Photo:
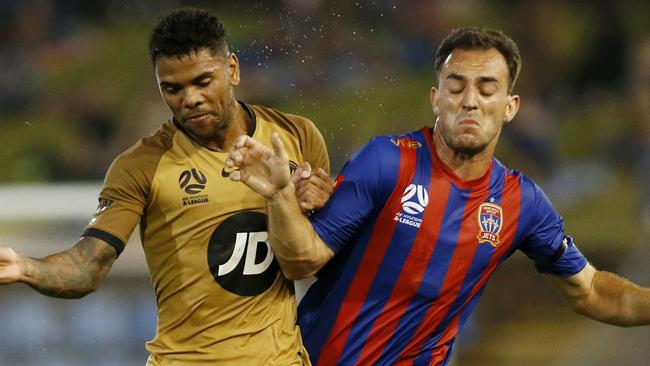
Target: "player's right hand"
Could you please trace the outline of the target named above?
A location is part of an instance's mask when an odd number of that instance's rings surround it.
[[[274,132],[271,137],[271,143],[273,150],[250,137],[245,135],[240,137],[236,140],[234,148],[226,161],[227,168],[238,168],[238,170],[232,171],[229,176],[232,181],[240,181],[245,184],[254,191],[266,198],[270,198],[283,189],[291,185],[288,154],[284,146],[277,133]]]
[[[8,284],[13,283],[19,281],[21,277],[20,262],[20,255],[11,248],[7,247],[0,247],[0,284]]]

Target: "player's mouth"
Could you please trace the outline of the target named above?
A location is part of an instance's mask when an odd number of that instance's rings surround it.
[[[459,122],[460,127],[461,126],[466,127],[480,127],[480,125],[476,120],[472,119],[465,119]]]
[[[186,123],[199,123],[207,121],[210,118],[211,114],[209,113],[204,113],[200,114],[197,114],[185,117],[184,119]]]

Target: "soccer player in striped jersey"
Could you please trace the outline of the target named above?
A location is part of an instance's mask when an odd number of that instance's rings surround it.
[[[311,224],[301,215],[287,171],[285,149],[277,136],[272,136],[273,151],[246,137],[240,138],[227,164],[241,169],[230,179],[240,180],[266,198],[272,247],[286,276],[293,279],[317,274],[317,280],[299,305],[299,322],[306,347],[314,365],[445,365],[449,361],[453,344],[494,270],[517,249],[523,251],[579,313],[600,321],[623,326],[650,324],[650,291],[614,274],[596,270],[579,251],[572,238],[565,233],[563,221],[540,188],[524,174],[504,167],[493,155],[503,125],[510,122],[519,110],[520,98],[512,93],[521,63],[517,45],[500,31],[466,28],[453,31],[439,46],[435,63],[439,86],[432,88],[431,101],[437,119],[433,128],[426,127],[400,136],[374,138],[348,161],[337,179],[335,191],[326,206],[312,217]]]

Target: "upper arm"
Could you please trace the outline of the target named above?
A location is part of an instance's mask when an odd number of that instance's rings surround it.
[[[382,144],[382,140],[376,138],[352,156],[343,168],[336,181],[336,188],[326,205],[312,216],[312,226],[324,243],[331,248],[333,252],[337,252],[352,241],[360,233],[369,217],[383,206],[395,185],[399,166],[399,158],[395,159],[390,150],[392,145]]]
[[[573,239],[564,232],[564,220],[556,211],[542,190],[530,180],[525,177],[522,186],[522,196],[524,200],[522,208],[524,213],[523,226],[526,233],[518,248],[534,261],[537,270],[541,273],[569,277],[578,273],[587,265],[587,261],[574,243]]]
[[[107,172],[102,190],[99,197],[99,204],[96,211],[82,235],[85,238],[93,237],[115,248],[118,256],[124,248],[130,236],[143,215],[149,199],[149,194],[157,160],[155,154],[146,152],[143,147],[120,155],[113,163]]]

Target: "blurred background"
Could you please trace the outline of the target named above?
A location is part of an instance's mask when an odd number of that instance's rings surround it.
[[[157,128],[170,115],[159,96],[147,49],[148,35],[160,15],[177,6],[192,5],[213,9],[225,25],[232,50],[240,56],[242,81],[237,97],[250,103],[268,105],[312,119],[326,137],[334,175],[348,157],[374,134],[399,134],[433,122],[428,93],[434,84],[432,60],[439,41],[453,28],[472,24],[502,29],[518,43],[525,62],[515,92],[522,96],[522,108],[513,122],[505,128],[497,158],[534,178],[548,193],[582,251],[599,268],[617,272],[650,287],[650,1],[597,0],[586,2],[529,0],[509,1],[449,0],[356,0],[192,1],[166,0],[1,0],[0,9],[0,135],[5,142],[0,146],[0,243],[32,256],[42,256],[72,246],[94,212],[103,174],[117,154]],[[154,336],[156,319],[154,295],[138,238],[134,236],[100,290],[80,300],[47,299],[23,284],[0,288],[0,365],[143,365],[146,358],[144,342]],[[457,345],[454,365],[650,365],[650,327],[623,329],[597,323],[575,315],[522,254],[517,253],[497,271]]]

